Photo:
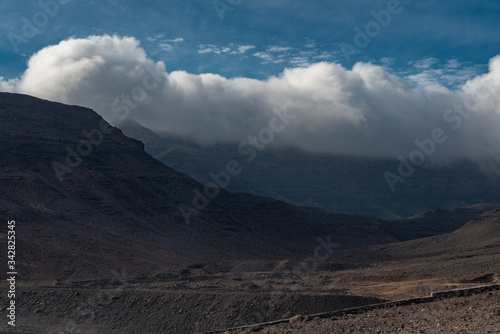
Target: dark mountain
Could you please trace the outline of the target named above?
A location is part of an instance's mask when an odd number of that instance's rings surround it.
[[[224,169],[227,162],[234,160],[242,163],[243,171],[228,184],[226,190],[234,192],[248,192],[256,195],[269,197],[300,205],[321,207],[332,211],[374,216],[386,219],[396,219],[413,216],[422,212],[440,208],[444,210],[473,205],[479,203],[497,202],[500,197],[500,178],[480,171],[477,165],[468,161],[462,161],[438,168],[424,167],[419,168],[403,183],[397,183],[393,193],[383,175],[387,170],[396,173],[400,162],[388,159],[366,158],[347,156],[318,155],[291,148],[282,149],[270,148],[258,152],[256,158],[251,162],[246,161],[247,156],[238,153],[238,144],[221,144],[200,148],[196,144],[164,134],[158,135],[136,123],[126,122],[122,127],[126,135],[144,142],[146,151],[167,165],[191,176],[200,182],[206,184],[214,181],[209,172],[217,172]]]
[[[125,135],[131,138],[139,140],[144,143],[144,145],[150,155],[155,156],[162,154],[168,154],[170,151],[178,148],[185,149],[199,150],[201,148],[194,143],[188,140],[179,137],[166,134],[159,135],[149,129],[144,127],[134,120],[127,119],[119,124],[118,127]]]
[[[322,209],[300,207],[275,200],[242,193],[233,195],[222,189],[206,188],[188,176],[171,169],[144,152],[142,143],[124,136],[120,130],[111,127],[90,109],[45,101],[28,96],[2,93],[0,97],[0,138],[1,142],[0,165],[0,212],[4,218],[17,220],[24,266],[23,273],[52,277],[66,270],[80,276],[108,274],[110,265],[115,268],[122,262],[140,271],[153,275],[167,265],[214,259],[275,258],[286,255],[311,253],[318,245],[318,238],[330,240],[341,248],[350,248],[397,241],[393,236],[382,228],[380,219],[332,213]],[[197,206],[199,210],[196,214],[188,208]],[[230,166],[231,171],[238,166]]]
[[[399,240],[404,241],[451,233],[465,225],[468,222],[486,212],[494,209],[499,206],[497,202],[490,204],[481,204],[460,208],[448,210],[436,209],[416,215],[406,219],[384,221],[383,227]]]
[[[459,244],[465,245],[468,244],[472,247],[491,246],[495,245],[500,247],[500,207],[495,209],[473,219],[461,228],[451,234],[449,241]]]
[[[361,249],[353,251],[350,255],[349,259],[359,259],[363,266],[367,263],[379,263],[389,261],[393,263],[405,263],[404,270],[409,271],[417,271],[414,267],[426,269],[428,277],[450,276],[454,274],[458,276],[468,276],[483,275],[489,273],[500,274],[500,268],[498,260],[500,253],[500,206],[473,219],[457,230],[451,233],[397,243],[372,247],[368,249]]]

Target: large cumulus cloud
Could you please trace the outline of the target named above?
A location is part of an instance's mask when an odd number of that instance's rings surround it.
[[[0,80],[0,89],[21,92],[52,100],[91,107],[113,123],[125,115],[156,131],[167,132],[191,138],[203,144],[243,140],[265,128],[276,113],[285,111],[296,116],[276,138],[271,145],[289,145],[312,151],[361,155],[394,157],[407,154],[415,149],[415,141],[431,138],[434,129],[441,128],[449,139],[440,145],[431,159],[437,161],[456,157],[496,158],[500,150],[500,108],[500,57],[491,59],[489,72],[470,81],[455,92],[435,84],[417,89],[401,78],[389,73],[381,67],[366,63],[357,63],[351,70],[334,63],[317,63],[308,67],[287,69],[282,74],[263,81],[246,78],[229,79],[213,74],[194,75],[181,71],[168,72],[164,63],[151,61],[135,38],[123,38],[105,35],[64,41],[57,45],[45,48],[32,56],[25,73],[19,80],[9,83]],[[465,105],[468,109],[462,113],[458,108]]]

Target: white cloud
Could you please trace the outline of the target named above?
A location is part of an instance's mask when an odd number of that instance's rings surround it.
[[[328,53],[321,53],[323,54],[318,54],[314,55],[314,59],[321,62],[321,61],[325,61],[330,60],[334,58],[332,54]]]
[[[182,38],[177,38],[173,39],[167,40],[168,42],[175,43],[179,43],[184,41],[184,39]]]
[[[265,60],[272,60],[272,58],[271,54],[264,52],[257,52],[253,54],[255,56]]]
[[[165,43],[160,43],[159,45],[161,49],[167,52],[169,52],[173,51],[174,48],[173,45]]]
[[[421,69],[428,69],[438,62],[439,61],[435,58],[429,57],[428,58],[424,58],[416,61],[410,62],[410,65],[412,65],[416,68]]]
[[[292,57],[292,59],[290,59],[290,64],[292,64],[294,66],[306,67],[311,66],[310,62],[308,57],[304,57],[299,56],[295,57]]]
[[[165,35],[166,34],[160,33],[152,36],[147,37],[146,40],[150,42],[154,42],[158,40],[158,39],[162,39]]]
[[[458,68],[462,65],[459,61],[455,59],[450,59],[452,60],[448,60],[446,66],[447,68],[451,68],[454,69]]]
[[[5,80],[3,76],[2,78],[0,75],[0,92],[14,92],[16,88],[17,82],[16,80]]]
[[[421,87],[432,85],[446,85],[449,87],[455,87],[463,85],[467,81],[477,76],[484,71],[482,65],[462,63],[455,59],[447,60],[444,65],[438,66],[438,60],[434,58],[425,58],[411,63],[414,68],[413,73],[406,76],[408,81]]]
[[[437,84],[416,89],[403,78],[390,74],[381,67],[366,63],[356,63],[351,70],[334,63],[316,63],[303,67],[286,69],[281,75],[262,80],[243,78],[228,79],[216,74],[195,75],[180,71],[167,73],[163,62],[152,62],[134,38],[123,38],[107,36],[92,36],[85,39],[71,39],[43,49],[31,57],[26,72],[17,82],[0,80],[0,87],[52,100],[91,107],[109,120],[116,120],[117,115],[111,106],[114,100],[127,101],[136,108],[130,107],[130,116],[153,130],[166,131],[191,138],[203,144],[228,141],[238,142],[268,126],[276,110],[282,110],[286,105],[286,111],[297,116],[283,131],[276,135],[273,145],[290,145],[313,151],[362,155],[397,157],[400,153],[407,156],[415,147],[415,140],[428,139],[435,128],[443,128],[449,137],[448,141],[437,148],[433,159],[437,160],[453,157],[488,157],[498,159],[500,151],[500,56],[491,60],[488,73],[472,78],[460,90],[451,91]],[[475,112],[463,119],[455,131],[450,127],[459,121],[446,122],[443,117],[448,111],[448,116],[458,117],[452,106],[463,104],[471,96],[484,96],[485,91],[492,91],[491,98],[482,100],[475,104]],[[145,99],[137,104],[127,96],[146,83],[151,84],[151,72],[162,83],[150,91]],[[214,49],[213,45],[206,45],[204,49]]]
[[[291,47],[273,46],[267,46],[266,51],[262,51],[254,53],[253,56],[260,58],[264,60],[264,64],[269,63],[275,63],[275,64],[293,60],[287,51],[293,50]]]
[[[226,46],[221,47],[211,44],[200,44],[198,47],[198,54],[206,54],[210,53],[217,54],[228,54],[237,55],[246,53],[247,51],[256,48],[252,45],[237,45],[232,43]]]
[[[442,70],[437,69],[439,70],[428,70],[418,73],[419,74],[410,75],[407,77],[409,81],[419,86],[423,87],[431,85],[439,85],[440,79],[441,77],[442,79]]]
[[[304,46],[304,47],[309,48],[314,48],[318,45],[317,44],[314,39],[309,38],[305,38],[306,42]]]
[[[241,54],[244,53],[248,52],[247,51],[255,48],[255,46],[251,45],[242,45],[237,48],[238,50],[237,52]]]
[[[272,63],[276,64],[281,63],[286,63],[290,66],[295,67],[302,67],[309,66],[314,63],[333,60],[335,56],[331,53],[309,48],[307,51],[301,50],[297,50],[291,47],[275,46],[268,46],[265,51],[256,52],[252,55],[263,60],[263,64],[267,64]]]
[[[221,53],[215,45],[207,44],[200,44],[198,49],[198,53],[200,54],[211,53]]]
[[[269,52],[283,52],[288,51],[292,49],[291,47],[272,46],[271,46],[266,50]]]
[[[169,39],[160,41],[159,46],[163,51],[169,52],[173,52],[175,47],[177,46],[177,44],[182,42],[185,40],[182,38],[175,38],[173,39]],[[153,42],[151,41],[156,41],[156,38],[149,38],[148,36],[147,40]],[[165,35],[161,35],[162,37]]]
[[[257,52],[252,55],[258,58],[262,59],[264,64],[273,63],[275,63],[276,64],[285,62],[285,55],[276,55],[272,53],[268,52]]]
[[[380,61],[384,66],[388,67],[394,65],[396,59],[395,58],[385,57],[380,60]]]

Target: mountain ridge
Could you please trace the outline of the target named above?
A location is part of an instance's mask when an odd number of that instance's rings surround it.
[[[397,170],[400,162],[396,159],[374,158],[320,154],[314,154],[298,149],[265,147],[251,163],[247,163],[238,152],[238,144],[220,144],[201,147],[193,142],[164,134],[159,135],[137,123],[128,121],[118,126],[124,129],[124,134],[132,138],[144,141],[146,151],[168,166],[188,174],[200,182],[206,184],[213,182],[209,172],[223,170],[227,161],[239,161],[244,170],[228,184],[226,189],[232,192],[247,192],[256,195],[268,197],[299,205],[320,207],[331,211],[373,216],[385,219],[400,219],[413,216],[439,207],[448,210],[482,203],[497,202],[500,197],[500,178],[486,173],[473,161],[459,161],[438,167],[432,166],[418,168],[403,184],[398,184],[395,193],[391,191],[384,176],[385,171]]]

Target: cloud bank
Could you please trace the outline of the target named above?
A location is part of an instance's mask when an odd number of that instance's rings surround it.
[[[298,147],[313,152],[391,157],[406,156],[416,148],[415,141],[430,138],[436,128],[441,128],[449,139],[438,146],[431,160],[438,161],[453,158],[496,159],[500,152],[500,57],[491,58],[488,73],[476,77],[454,92],[434,83],[417,89],[405,80],[389,73],[381,67],[366,63],[356,63],[351,70],[334,63],[317,63],[305,67],[286,69],[281,75],[262,80],[243,78],[228,79],[215,74],[194,75],[181,71],[168,72],[164,63],[150,60],[135,38],[103,35],[63,41],[57,45],[46,47],[31,57],[27,69],[20,79],[7,82],[0,78],[0,90],[24,93],[51,100],[90,107],[114,124],[125,115],[156,131],[171,133],[192,139],[202,144],[212,144],[218,142],[239,142],[267,127],[276,112],[285,112],[297,116],[276,137],[272,144]]]

